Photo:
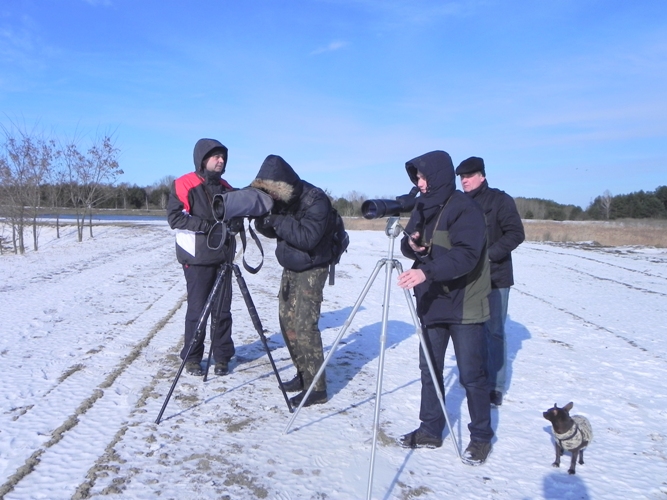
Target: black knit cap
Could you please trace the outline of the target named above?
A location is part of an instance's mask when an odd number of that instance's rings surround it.
[[[458,175],[471,174],[477,172],[481,172],[482,176],[486,177],[485,172],[485,167],[483,159],[478,157],[470,157],[460,163],[455,172],[457,176]]]

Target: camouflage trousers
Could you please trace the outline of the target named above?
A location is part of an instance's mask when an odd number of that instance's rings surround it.
[[[328,268],[317,268],[297,273],[287,269],[283,270],[279,295],[279,319],[282,334],[297,372],[301,373],[305,388],[309,387],[323,362],[323,353],[321,335],[318,325],[323,297],[323,290],[328,274]],[[326,378],[323,372],[313,390],[320,391],[326,390]]]

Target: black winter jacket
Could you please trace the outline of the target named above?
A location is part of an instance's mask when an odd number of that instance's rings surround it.
[[[488,254],[491,265],[491,280],[493,288],[508,288],[514,284],[511,252],[525,240],[524,228],[513,198],[501,190],[488,187],[488,183],[485,179],[481,186],[476,190],[466,193],[482,206],[485,215],[488,241]]]
[[[255,220],[255,227],[263,235],[272,238],[277,238],[276,255],[278,261],[284,268],[298,272],[320,267],[327,267],[332,257],[331,243],[334,223],[331,203],[324,191],[301,179],[287,162],[279,156],[269,155],[264,161],[256,177],[251,186],[267,192],[274,198],[275,203],[271,216]]]
[[[417,302],[417,311],[423,324],[429,326],[440,324],[464,324],[483,323],[489,319],[490,270],[486,250],[485,222],[481,207],[462,192],[456,190],[454,169],[450,156],[442,151],[435,151],[416,158],[406,163],[406,168],[413,183],[417,184],[417,171],[421,172],[427,180],[428,192],[420,195],[406,227],[407,233],[420,232],[421,246],[429,247],[424,254],[416,254],[409,245],[407,235],[401,242],[402,254],[415,261],[412,267],[423,271],[427,281],[415,287]]]
[[[216,225],[211,206],[213,196],[233,189],[231,186],[218,175],[206,171],[202,166],[203,158],[214,149],[220,149],[224,154],[226,167],[227,148],[217,141],[210,139],[201,139],[195,146],[193,157],[195,165],[195,171],[178,178],[173,183],[167,206],[167,216],[170,227],[176,230],[176,253],[179,263],[189,265],[218,265],[224,262],[229,252],[233,254],[234,239],[226,238],[225,244],[219,249],[210,249],[219,246],[223,232],[220,224]]]

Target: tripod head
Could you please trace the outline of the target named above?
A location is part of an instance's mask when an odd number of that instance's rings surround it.
[[[404,228],[399,224],[400,217],[389,217],[385,229],[385,234],[390,238],[395,238],[403,232]]]

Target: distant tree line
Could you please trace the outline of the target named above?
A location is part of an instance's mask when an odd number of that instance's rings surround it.
[[[628,194],[614,196],[608,191],[597,197],[585,210],[578,206],[570,204],[561,204],[551,200],[518,197],[514,200],[520,215],[523,219],[554,220],[558,221],[573,220],[609,220],[627,218],[667,218],[667,186],[660,186],[655,191],[649,192],[641,191]],[[361,206],[367,198],[363,194],[354,191],[338,198],[330,196],[333,205],[343,216],[361,216]]]
[[[608,190],[598,197],[584,210],[580,206],[570,205],[565,205],[549,200],[534,198],[515,198],[518,211],[523,219],[560,220],[609,220],[627,218],[667,218],[667,186],[661,186],[651,192],[639,191],[633,193],[613,196]]]
[[[79,138],[63,140],[11,124],[8,128],[0,124],[0,231],[0,252],[10,248],[16,253],[25,253],[26,230],[31,228],[33,249],[38,251],[39,229],[38,218],[46,214],[56,219],[57,236],[59,237],[60,215],[65,211],[75,214],[78,241],[82,241],[85,221],[87,216],[90,237],[93,236],[92,215],[94,210],[107,209],[127,210],[144,209],[165,210],[174,176],[167,176],[150,186],[142,187],[125,183],[116,184],[116,180],[123,173],[118,160],[120,152],[114,142],[113,134],[104,134],[85,140]],[[560,220],[606,220],[624,218],[667,218],[667,186],[661,186],[651,192],[642,191],[614,196],[608,191],[597,197],[585,210],[578,206],[560,204],[554,201],[535,198],[514,198],[519,212],[523,219]],[[361,206],[367,198],[356,190],[341,197],[335,197],[328,193],[334,207],[345,217],[361,216]]]

